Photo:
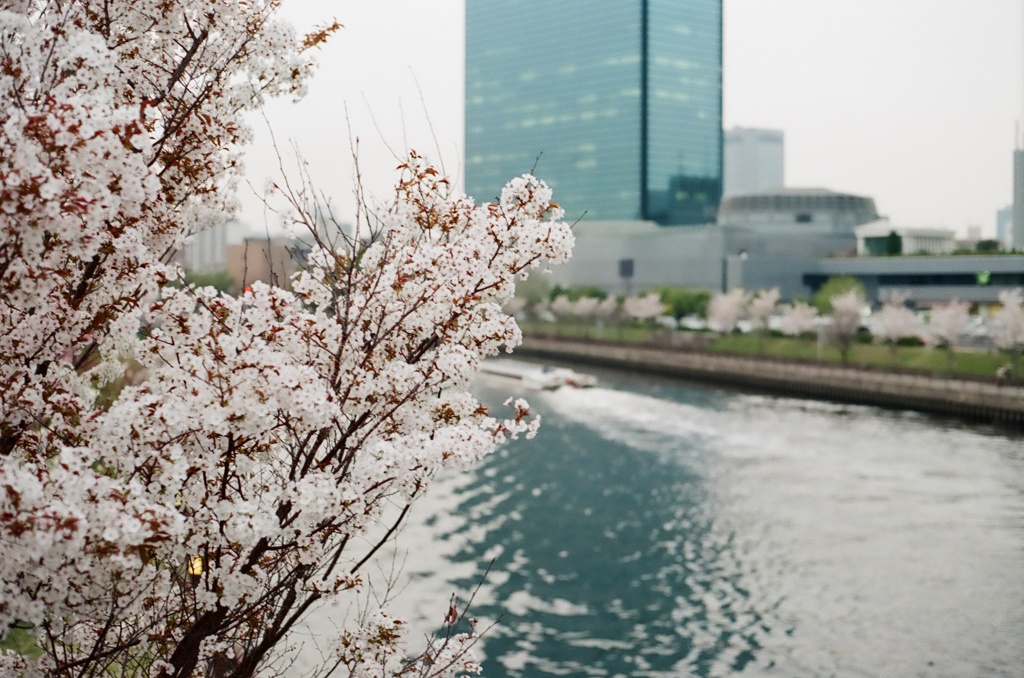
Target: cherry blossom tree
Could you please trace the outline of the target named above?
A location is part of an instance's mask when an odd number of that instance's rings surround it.
[[[599,302],[595,310],[595,315],[603,319],[612,319],[619,313],[621,306],[619,299],[612,295],[610,295]]]
[[[803,301],[796,301],[791,304],[785,304],[780,308],[781,318],[780,329],[785,335],[798,338],[817,329],[818,325],[818,311],[816,307]]]
[[[709,303],[707,317],[708,326],[713,329],[723,334],[731,332],[740,320],[744,317],[750,298],[747,292],[741,288],[735,288],[727,292],[714,294]]]
[[[573,310],[573,303],[569,296],[563,294],[555,297],[551,302],[549,306],[549,310],[555,317],[557,322],[555,328],[558,335],[563,336],[567,333],[572,331],[568,324],[574,319]]]
[[[816,307],[802,301],[797,301],[791,304],[783,305],[781,309],[781,323],[780,328],[783,333],[789,336],[799,336],[813,331],[817,325],[818,312]]]
[[[549,322],[555,317],[550,307],[550,302],[545,300],[534,302],[531,308],[531,312],[534,317],[542,321]]]
[[[898,342],[902,338],[915,336],[920,329],[920,323],[912,310],[905,305],[906,296],[900,293],[892,292],[885,297],[883,305],[871,318],[871,332],[877,338],[889,344],[892,363],[896,361]]]
[[[758,291],[750,300],[747,308],[748,316],[753,322],[756,328],[761,329],[767,328],[769,320],[774,313],[780,299],[780,290],[777,288],[766,289]]]
[[[621,306],[619,298],[613,295],[609,295],[604,299],[600,301],[595,309],[594,314],[597,320],[598,332],[602,334],[606,323],[619,321],[621,313]],[[621,323],[619,323],[619,329],[621,339]]]
[[[579,298],[573,303],[572,310],[573,315],[585,326],[591,324],[590,321],[594,318],[597,308],[601,301],[599,297],[584,296]],[[589,329],[585,332],[589,337]]]
[[[659,294],[655,292],[643,295],[636,295],[626,298],[623,302],[622,307],[623,311],[627,316],[643,323],[652,320],[660,315],[664,312],[664,305],[661,300]]]
[[[559,318],[568,318],[574,316],[574,304],[568,295],[558,295],[552,300],[549,308],[551,312]]]
[[[830,340],[839,346],[841,361],[844,365],[848,363],[851,348],[860,326],[861,320],[861,313],[866,302],[858,289],[852,289],[830,299],[832,311],[827,331]]]
[[[780,298],[780,291],[778,287],[758,291],[749,301],[747,307],[747,313],[754,325],[754,329],[757,334],[759,353],[763,348],[763,340],[768,330],[768,326],[771,316],[774,314]]]
[[[394,198],[334,248],[315,247],[289,290],[257,283],[235,298],[210,288],[170,287],[184,275],[169,259],[187,235],[225,216],[247,132],[240,115],[272,94],[301,94],[312,65],[308,55],[337,25],[301,37],[274,18],[274,0],[220,4],[115,0],[41,3],[30,0],[0,9],[0,136],[0,539],[0,634],[27,634],[39,653],[0,653],[0,674],[28,676],[252,676],[286,658],[289,632],[311,607],[327,599],[356,596],[363,587],[363,572],[440,468],[470,464],[505,438],[534,431],[525,402],[511,400],[508,418],[495,419],[467,391],[482,358],[521,341],[517,324],[500,309],[513,295],[515,277],[544,262],[559,263],[569,256],[573,238],[546,186],[529,176],[510,181],[497,204],[474,205],[413,152],[400,168]],[[401,650],[402,621],[376,613],[351,620],[329,652],[330,665],[354,675],[443,675],[473,671],[472,634],[456,633],[414,660]],[[319,217],[304,211],[309,195],[285,187],[299,222],[316,238]]]
[[[937,306],[931,310],[927,331],[930,337],[947,352],[948,370],[952,371],[955,366],[955,354],[954,349],[956,342],[967,326],[970,318],[969,311],[970,307],[969,303],[953,300],[947,303]]]
[[[1021,374],[1021,354],[1024,350],[1024,293],[1021,288],[1000,291],[999,296],[1000,307],[994,314],[994,327],[993,340],[998,348],[1008,353],[1011,359],[1011,366],[1014,376],[1019,379]]]
[[[581,297],[573,303],[573,314],[580,318],[587,319],[592,318],[595,314],[598,307],[602,300],[597,297]]]

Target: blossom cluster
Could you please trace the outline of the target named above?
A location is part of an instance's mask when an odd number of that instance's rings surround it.
[[[1024,289],[1016,288],[1000,291],[999,298],[1000,307],[994,315],[995,329],[994,341],[999,348],[1009,352],[1018,354],[1024,350]]]
[[[881,340],[889,343],[894,351],[896,344],[902,338],[915,336],[922,331],[921,324],[916,315],[906,304],[907,295],[897,292],[891,292],[882,296],[883,306],[871,316],[870,327],[872,334]]]
[[[710,300],[707,312],[707,321],[710,328],[723,333],[731,332],[745,315],[751,298],[745,290],[737,287],[727,292],[717,293]]]

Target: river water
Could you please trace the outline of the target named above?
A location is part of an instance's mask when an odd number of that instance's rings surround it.
[[[511,442],[468,474],[440,478],[406,532],[408,586],[401,596],[409,616],[440,622],[452,591],[464,602],[479,583],[471,611],[483,627],[497,620],[481,641],[486,676],[1024,676],[1024,437],[1008,431],[907,412],[729,392],[608,372],[598,388],[527,394],[544,423],[536,440]],[[513,388],[510,382],[481,378],[478,391],[486,401],[500,403]]]

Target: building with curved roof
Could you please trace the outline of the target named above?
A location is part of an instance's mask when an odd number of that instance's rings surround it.
[[[873,199],[819,188],[792,188],[769,192],[727,196],[722,200],[717,219],[719,225],[760,229],[785,230],[791,228],[807,231],[845,233],[852,235],[856,226],[877,220],[879,216]]]

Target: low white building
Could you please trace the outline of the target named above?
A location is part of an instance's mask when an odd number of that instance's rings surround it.
[[[894,254],[912,255],[917,254],[951,254],[956,248],[954,231],[948,229],[930,228],[911,228],[896,226],[883,218],[859,226],[855,229],[858,256],[882,256]],[[893,245],[894,233],[899,245],[894,252]]]
[[[780,234],[784,232],[803,233],[824,233],[843,234],[849,237],[852,251],[852,235],[857,226],[871,222],[879,218],[874,199],[818,188],[788,188],[770,192],[734,195],[723,198],[717,217],[718,225],[750,229],[769,234]]]

